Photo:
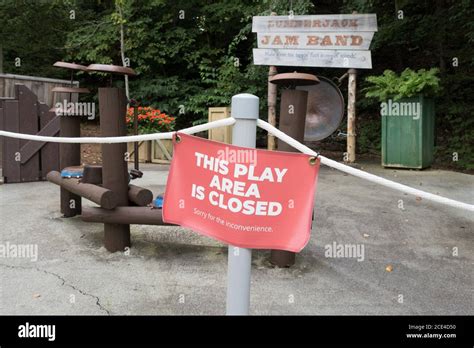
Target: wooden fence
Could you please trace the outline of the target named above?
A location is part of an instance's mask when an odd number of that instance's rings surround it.
[[[57,102],[62,101],[60,95],[54,96],[51,90],[55,87],[70,86],[71,82],[67,80],[45,78],[32,76],[8,74],[0,74],[0,97],[15,97],[15,84],[22,84],[29,88],[37,97],[39,101],[46,104],[51,107]],[[75,87],[79,86],[79,81],[74,81],[73,83]]]
[[[71,82],[67,80],[52,79],[40,77],[8,74],[0,74],[0,129],[32,134],[55,135],[59,132],[59,120],[54,113],[50,112],[50,108],[67,97],[65,93],[53,93],[52,88],[70,86]],[[12,139],[6,140],[2,138],[0,142],[0,182],[4,181],[8,183],[43,180],[49,170],[57,170],[59,166],[59,148],[57,144],[49,144]],[[73,85],[76,87],[80,84],[74,80]],[[72,101],[77,100],[77,94],[75,94]]]

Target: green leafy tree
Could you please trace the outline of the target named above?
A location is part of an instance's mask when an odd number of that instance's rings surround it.
[[[51,65],[64,56],[64,45],[66,41],[66,35],[72,27],[74,21],[71,17],[70,11],[76,8],[64,1],[55,0],[50,2],[40,1],[6,1],[0,2],[0,43],[2,56],[3,73],[51,77],[64,77],[68,75],[59,69],[55,68]]]

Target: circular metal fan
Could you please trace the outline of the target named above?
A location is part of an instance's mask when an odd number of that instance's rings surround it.
[[[329,79],[318,75],[319,83],[314,85],[295,87],[299,90],[304,90],[309,91],[306,118],[304,141],[316,141],[321,140],[327,137],[337,130],[344,116],[344,99],[342,94],[338,87]]]

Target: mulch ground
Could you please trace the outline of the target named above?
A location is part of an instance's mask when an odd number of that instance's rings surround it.
[[[81,144],[81,163],[86,164],[102,164],[102,159],[101,144]],[[88,123],[82,123],[81,126],[81,136],[86,137],[96,137],[100,136],[100,130],[98,124]]]

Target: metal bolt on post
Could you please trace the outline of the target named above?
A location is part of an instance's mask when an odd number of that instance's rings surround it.
[[[227,315],[249,315],[250,297],[251,269],[251,249],[240,248],[229,245],[228,262],[227,306],[226,311]],[[236,121],[233,127],[233,133],[232,137],[234,145],[252,148],[256,148],[256,142],[257,120],[259,117],[259,98],[250,94],[239,94],[232,97],[231,111],[231,115]]]

